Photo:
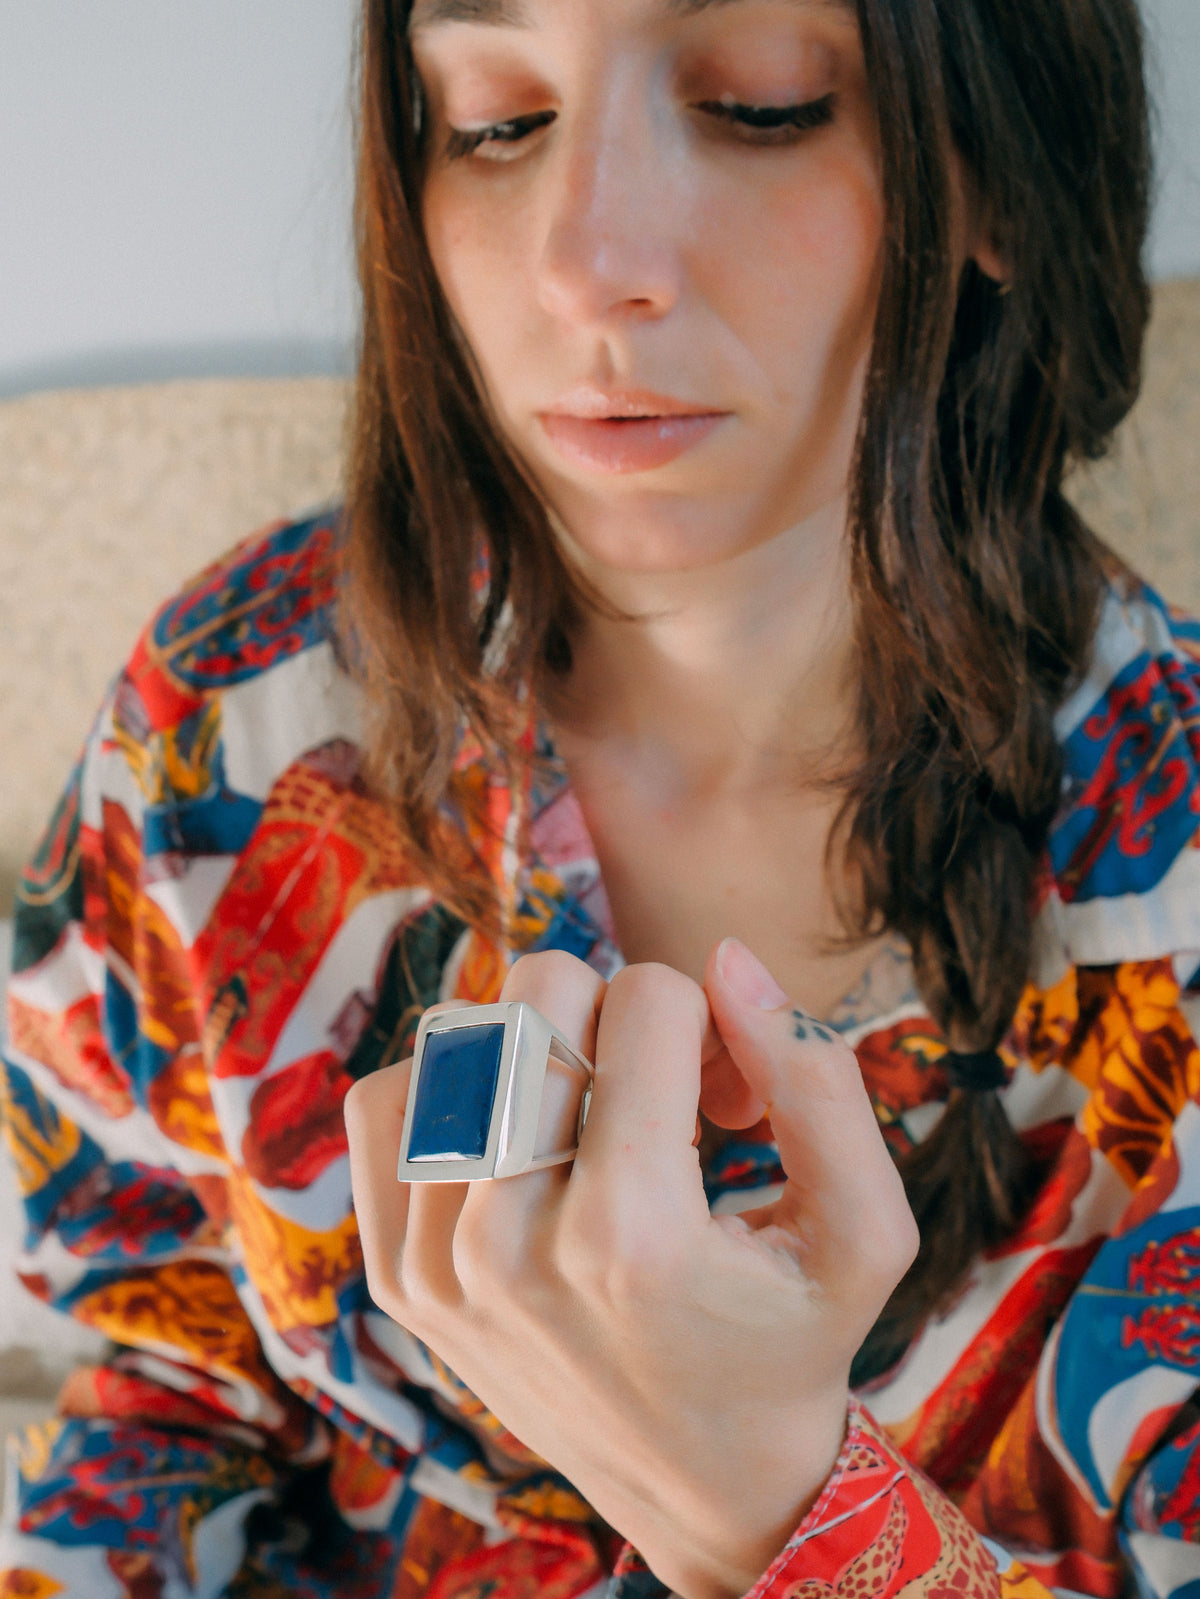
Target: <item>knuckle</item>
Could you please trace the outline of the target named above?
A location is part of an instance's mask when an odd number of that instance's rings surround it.
[[[421,1251],[401,1246],[394,1264],[395,1288],[392,1293],[393,1301],[404,1310],[403,1316],[397,1316],[410,1330],[417,1331],[429,1322],[431,1314],[438,1300],[438,1288],[435,1276],[424,1261]]]
[[[902,1192],[899,1203],[877,1218],[875,1226],[864,1230],[857,1264],[864,1281],[888,1295],[913,1264],[920,1242],[919,1229]]]
[[[403,1112],[409,1079],[411,1061],[406,1059],[383,1067],[351,1083],[343,1102],[343,1115],[348,1135],[352,1142],[361,1142],[377,1137],[381,1125],[390,1126]]]
[[[553,1236],[550,1254],[552,1269],[565,1281],[581,1288],[595,1275],[598,1250],[597,1229],[575,1208],[565,1207]]]
[[[503,1246],[491,1227],[477,1218],[470,1218],[464,1213],[455,1230],[451,1246],[451,1257],[454,1273],[469,1299],[492,1299],[503,1287],[506,1275]]]
[[[406,1324],[409,1319],[408,1305],[403,1286],[403,1252],[401,1248],[393,1257],[379,1245],[364,1248],[363,1259],[364,1273],[369,1294],[376,1305],[395,1320]]]
[[[668,1253],[647,1236],[637,1239],[628,1239],[622,1247],[608,1257],[601,1284],[606,1301],[618,1311],[626,1312],[633,1308],[640,1309],[651,1300],[660,1296],[665,1286],[675,1279]]]
[[[803,1061],[803,1080],[806,1092],[818,1095],[822,1100],[860,1103],[866,1095],[861,1068],[855,1051],[838,1036],[834,1042],[826,1043],[822,1042],[818,1048],[806,1048]],[[873,1109],[870,1114],[873,1121]]]
[[[563,950],[545,950],[522,955],[514,963],[509,972],[504,985],[506,997],[514,997],[530,992],[552,992],[564,983],[577,979],[581,968],[590,974],[591,970],[575,956]]]
[[[618,971],[610,981],[610,992],[620,995],[625,1003],[639,1004],[643,1002],[660,1003],[677,999],[687,1002],[697,991],[698,987],[692,979],[668,965],[658,962],[642,962],[628,965]]]
[[[556,1240],[555,1265],[561,1276],[586,1298],[620,1313],[633,1305],[642,1305],[672,1280],[670,1253],[661,1237],[643,1224],[628,1224],[611,1215],[603,1226],[593,1221],[561,1226]]]
[[[915,1217],[905,1198],[897,1213],[896,1257],[900,1267],[900,1276],[904,1274],[914,1262],[920,1248],[921,1238],[919,1227]]]
[[[461,1010],[476,1008],[476,1001],[458,998],[453,998],[433,1003],[426,1008],[423,1014],[430,1017],[455,1012]]]
[[[374,1108],[374,1102],[379,1098],[379,1087],[374,1081],[375,1074],[353,1081],[346,1094],[343,1104],[343,1112],[348,1131],[351,1137],[368,1125]]]

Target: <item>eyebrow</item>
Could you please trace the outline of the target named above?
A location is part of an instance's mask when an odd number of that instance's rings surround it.
[[[450,22],[461,22],[492,26],[522,28],[530,26],[527,14],[519,0],[416,0],[410,20],[410,31]],[[663,0],[663,8],[668,16],[689,18],[709,10],[738,4],[741,0]],[[822,10],[852,14],[855,10],[854,0],[792,0],[798,9]]]

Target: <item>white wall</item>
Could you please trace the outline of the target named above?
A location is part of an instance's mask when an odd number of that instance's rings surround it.
[[[1150,256],[1152,271],[1161,278],[1200,274],[1200,0],[1141,0],[1150,44],[1151,81],[1159,111],[1159,186]]]
[[[355,0],[0,0],[0,393],[53,384],[158,376],[330,370],[344,363],[354,325],[350,239],[350,50]]]
[[[184,375],[333,371],[345,365],[353,338],[354,300],[350,263],[349,58],[355,0],[0,0],[0,395],[53,385]],[[1200,0],[1143,0],[1158,62],[1155,73],[1163,116],[1163,167],[1151,262],[1159,277],[1200,272]]]

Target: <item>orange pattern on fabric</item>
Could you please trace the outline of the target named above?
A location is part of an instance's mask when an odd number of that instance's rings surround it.
[[[166,1352],[198,1368],[248,1380],[269,1392],[286,1391],[262,1354],[258,1339],[228,1275],[217,1265],[200,1259],[169,1262],[152,1268],[141,1268],[80,1298],[72,1308],[76,1317],[123,1343],[136,1345],[153,1353]]]
[[[968,1519],[997,1540],[1022,1549],[1057,1549],[1065,1545],[1084,1553],[1095,1571],[1107,1574],[1094,1591],[1115,1594],[1121,1585],[1117,1530],[1111,1518],[1099,1515],[1081,1493],[1048,1448],[1040,1429],[1037,1412],[1037,1378],[1034,1372],[993,1442],[984,1466],[960,1505]]]
[[[789,1599],[956,1599],[996,1599],[998,1579],[994,1561],[969,1524],[948,1498],[918,1471],[913,1471],[859,1406],[853,1406],[847,1439],[831,1480],[781,1560],[775,1580]]]
[[[1047,1599],[1046,1589],[1042,1583],[1018,1564],[1016,1562],[1000,1575],[999,1588],[1001,1599]]]
[[[114,800],[106,799],[102,803],[103,837],[96,841],[99,871],[98,887],[103,915],[103,934],[109,949],[131,970],[135,965],[134,924],[140,889],[142,856],[140,836],[124,806]],[[92,856],[87,829],[83,834],[85,861]]]
[[[492,1003],[498,999],[511,963],[494,942],[484,938],[474,929],[466,935],[468,941],[458,970],[453,997],[470,999],[478,1003]]]
[[[57,1173],[67,1167],[81,1146],[82,1136],[78,1126],[60,1115],[39,1095],[40,1115],[36,1117],[17,1103],[10,1091],[6,1074],[0,1071],[0,1126],[12,1160],[20,1193],[27,1196],[37,1193]]]
[[[498,1508],[506,1524],[514,1516],[522,1519],[549,1520],[593,1525],[597,1520],[596,1513],[587,1501],[564,1479],[555,1476],[504,1491],[498,1501]]]
[[[884,1137],[896,1153],[905,1153],[911,1146],[911,1140],[901,1124],[902,1115],[920,1105],[946,1097],[946,1078],[938,1062],[948,1046],[929,1016],[918,1015],[902,1019],[891,1026],[874,1030],[857,1045],[856,1051],[865,1084]]]
[[[12,1568],[0,1573],[0,1599],[52,1599],[52,1596],[63,1591],[63,1585],[45,1574],[28,1568]]]
[[[1014,1053],[1038,1072],[1051,1064],[1065,1066],[1071,1053],[1071,1044],[1079,1024],[1078,971],[1072,966],[1053,986],[1043,990],[1032,984],[1027,986],[1018,1005],[1008,1037],[1009,1044]],[[1073,1074],[1084,1081],[1076,1063],[1072,1067]]]
[[[337,1291],[349,1280],[362,1274],[361,1244],[353,1211],[335,1227],[324,1230],[312,1230],[273,1211],[257,1193],[248,1175],[236,1169],[230,1176],[229,1191],[232,1221],[241,1241],[245,1269],[262,1298],[267,1315],[280,1331],[326,1326],[337,1320]]]
[[[1094,1255],[1097,1243],[1066,1250],[1049,1250],[1038,1257],[1005,1296],[1003,1318],[992,1316],[959,1360],[909,1423],[892,1435],[910,1460],[953,1496],[965,1493],[994,1443],[996,1430],[1035,1371],[1051,1325],[1065,1306]]]
[[[1200,1091],[1200,1053],[1178,1008],[1179,986],[1168,961],[1128,963],[1102,973],[1081,969],[1079,975],[1081,1018],[1090,1016],[1091,1023],[1084,1047],[1067,1063],[1078,1075],[1091,1077],[1095,1087],[1082,1114],[1081,1127],[1093,1146],[1102,1152],[1130,1186],[1136,1185],[1171,1138],[1172,1125],[1186,1103]]]
[[[178,1145],[215,1158],[225,1158],[226,1152],[223,1134],[214,1107],[203,1057],[198,1047],[190,1047],[168,1060],[150,1084],[147,1093],[148,1109],[165,1135]]]
[[[429,1588],[429,1599],[522,1599],[574,1599],[607,1575],[592,1539],[579,1528],[553,1523],[513,1520],[514,1538],[511,1542],[484,1547],[444,1565]]]
[[[168,1054],[199,1044],[200,1032],[194,976],[187,951],[171,921],[155,900],[142,891],[135,900],[133,918],[134,967],[139,979],[139,1029],[150,1041]]]
[[[205,705],[198,717],[185,719],[186,744],[177,725],[160,732],[147,732],[144,727],[130,727],[118,716],[114,716],[114,737],[147,804],[161,804],[169,800],[198,799],[211,787],[213,758],[218,749],[221,722],[220,703],[214,700]]]
[[[196,940],[195,959],[205,985],[204,1051],[217,1076],[257,1075],[298,998],[303,993],[334,935],[368,896],[412,885],[412,873],[395,826],[383,808],[352,788],[354,753],[339,741],[288,767],[273,787],[258,826],[222,896],[223,915]]]
[[[1010,1036],[1014,1048],[1038,1071],[1052,1062],[1066,1070],[1090,1092],[1079,1123],[1091,1146],[1103,1153],[1131,1188],[1138,1183],[1169,1141],[1171,1125],[1187,1101],[1200,1091],[1200,1053],[1179,1010],[1180,989],[1169,959],[1073,968],[1050,990],[1026,989]]]
[[[381,1462],[367,1449],[362,1447],[346,1433],[337,1430],[333,1436],[328,1485],[331,1499],[341,1512],[350,1516],[378,1505],[395,1489],[399,1476],[396,1469]]]
[[[389,1599],[419,1599],[428,1592],[432,1580],[443,1566],[455,1566],[460,1559],[478,1549],[484,1539],[484,1527],[433,1499],[423,1498],[418,1504],[405,1537],[403,1555]]]
[[[113,1060],[106,1047],[100,1023],[99,1002],[89,994],[56,1014],[46,1014],[13,993],[9,999],[10,1043],[15,1050],[42,1062],[69,1088],[81,1094],[106,1115],[115,1118],[126,1116],[136,1107],[128,1073]]]

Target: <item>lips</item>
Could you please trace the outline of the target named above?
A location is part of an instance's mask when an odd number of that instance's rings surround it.
[[[607,390],[584,384],[564,395],[538,418],[551,445],[568,461],[589,470],[616,475],[650,471],[667,464],[704,441],[731,413],[644,390]]]

